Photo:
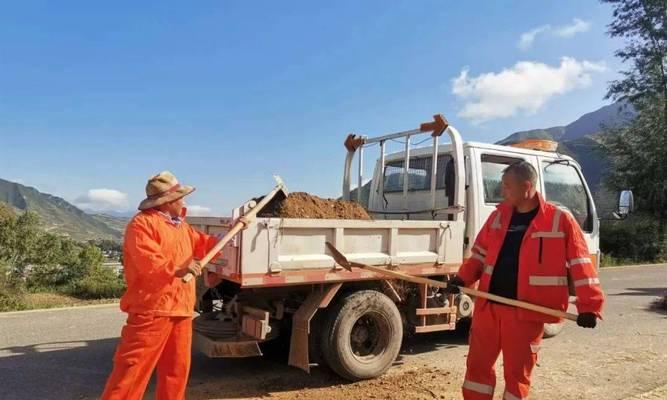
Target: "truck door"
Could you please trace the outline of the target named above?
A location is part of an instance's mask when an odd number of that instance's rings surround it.
[[[575,163],[565,159],[553,160],[544,159],[540,162],[543,185],[541,191],[547,200],[567,210],[572,214],[584,233],[594,265],[598,266],[599,260],[599,224],[594,203],[590,192],[579,168]]]
[[[470,243],[474,242],[475,237],[492,212],[494,211],[497,205],[503,201],[501,186],[502,174],[504,169],[515,162],[524,161],[530,162],[534,166],[536,170],[539,170],[537,157],[515,153],[511,153],[487,149],[475,149],[474,156],[476,168],[473,168],[472,178],[474,187],[474,204],[477,210],[472,216],[469,216],[469,228],[467,234]],[[538,177],[538,187],[541,185]]]

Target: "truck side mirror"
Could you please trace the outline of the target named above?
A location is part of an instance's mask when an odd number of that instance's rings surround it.
[[[634,211],[634,198],[632,190],[624,190],[620,193],[619,197],[617,210],[613,215],[618,219],[625,219],[628,215]]]

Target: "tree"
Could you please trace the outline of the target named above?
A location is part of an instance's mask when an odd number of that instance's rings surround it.
[[[81,249],[80,245],[75,242],[69,238],[62,238],[60,243],[61,247],[60,251],[61,257],[59,264],[67,266],[76,265],[78,262]]]
[[[13,210],[7,203],[0,201],[0,224],[2,224],[6,221],[13,220],[11,219],[15,218],[15,214]]]
[[[29,260],[31,264],[46,264],[53,265],[60,264],[62,259],[62,254],[61,237],[50,233],[43,233],[37,238],[35,246],[34,259]]]
[[[24,276],[25,268],[31,260],[35,260],[37,245],[40,234],[38,214],[30,211],[26,211],[15,218],[11,218],[0,223],[0,258],[6,261],[10,267],[12,275],[17,278],[21,278]]]
[[[4,203],[0,203],[0,260],[7,264],[12,256],[13,236],[14,235],[13,231],[16,219],[16,216],[10,207]]]
[[[104,259],[102,251],[97,247],[90,244],[86,244],[79,254],[77,263],[71,267],[71,279],[80,279],[87,275],[93,270],[101,267]]]
[[[40,228],[37,214],[27,211],[16,215],[11,208],[0,202],[0,310],[20,308],[20,294],[27,288],[34,290],[54,290],[65,291],[78,296],[89,298],[113,297],[121,294],[126,286],[115,270],[103,267],[104,254],[100,246],[113,251],[119,250],[119,243],[110,241],[92,242],[85,244],[78,243],[69,238],[45,232]],[[25,269],[30,264],[30,270]]]
[[[623,99],[629,100],[636,106],[640,107],[658,102],[662,110],[656,110],[661,114],[663,123],[667,126],[667,2],[663,0],[601,0],[614,6],[614,20],[609,26],[608,33],[612,36],[626,39],[625,47],[616,51],[615,55],[624,62],[630,64],[631,68],[621,72],[623,79],[611,82],[607,96],[616,100]]]
[[[98,239],[96,240],[89,240],[88,243],[96,246],[100,248],[104,252],[118,252],[122,250],[122,245],[118,241],[107,239]]]
[[[604,140],[604,145],[609,153],[612,167],[605,180],[607,186],[614,190],[633,189],[641,209],[654,217],[658,222],[658,240],[664,244],[667,222],[667,4],[666,0],[601,0],[612,5],[614,20],[609,26],[609,32],[611,36],[625,39],[625,46],[614,53],[630,68],[621,72],[623,78],[610,83],[607,98],[630,101],[638,112],[636,119],[625,128],[611,130]]]

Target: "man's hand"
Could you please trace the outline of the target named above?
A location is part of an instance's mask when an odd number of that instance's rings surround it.
[[[581,327],[588,328],[595,328],[596,326],[597,316],[593,313],[582,313],[578,315],[577,320],[577,325]]]
[[[195,276],[200,276],[202,272],[203,268],[203,267],[199,261],[192,261],[188,267],[188,272],[192,273]]]
[[[238,218],[237,222],[239,222],[243,224],[242,230],[243,228],[243,230],[247,229],[251,221],[247,218],[244,216],[242,216]]]
[[[452,294],[456,294],[460,293],[460,288],[458,287],[464,287],[465,285],[464,281],[459,277],[457,276],[452,277],[447,283],[447,287],[441,290],[445,292],[445,293]]]

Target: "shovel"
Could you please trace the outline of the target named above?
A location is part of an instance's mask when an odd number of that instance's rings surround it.
[[[243,216],[248,223],[252,222],[258,212],[276,196],[281,191],[286,197],[287,190],[282,179],[278,176],[273,176],[277,183],[273,190],[263,197],[261,201]],[[238,221],[220,240],[200,261],[202,267],[205,267],[217,253],[221,251],[224,246],[240,231],[244,228],[245,222]],[[188,282],[195,276],[190,272],[189,272],[181,278],[183,282]]]
[[[398,279],[404,280],[415,283],[424,284],[437,287],[446,288],[449,284],[440,281],[411,275],[396,271],[393,271],[383,268],[350,261],[330,243],[326,242],[327,247],[331,252],[335,262],[349,271],[352,271],[352,267],[361,268]],[[577,315],[513,299],[511,299],[485,292],[465,287],[459,287],[461,292],[473,296],[480,297],[503,304],[518,307],[548,315],[577,322]]]

